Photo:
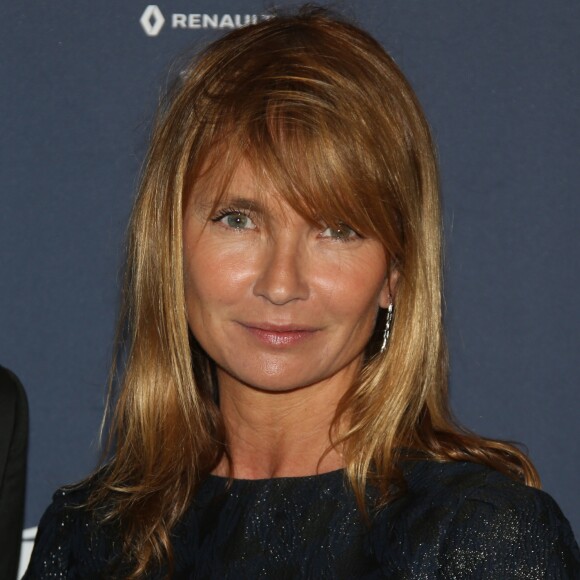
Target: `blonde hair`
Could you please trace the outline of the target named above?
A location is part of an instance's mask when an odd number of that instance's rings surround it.
[[[364,511],[364,487],[371,482],[379,491],[382,505],[390,499],[394,485],[403,488],[399,461],[414,456],[440,461],[468,460],[483,463],[537,486],[538,476],[525,454],[507,443],[482,439],[458,427],[449,410],[447,394],[447,358],[442,324],[441,223],[437,166],[430,132],[415,94],[396,65],[377,42],[362,30],[318,8],[309,8],[292,15],[284,15],[234,31],[210,45],[180,77],[158,117],[129,228],[128,256],[119,350],[127,353],[118,393],[111,392],[110,447],[114,454],[100,474],[91,505],[106,506],[106,519],[120,520],[126,555],[137,577],[151,566],[172,562],[170,531],[189,506],[200,483],[227,451],[223,422],[214,399],[212,364],[187,330],[182,265],[182,211],[188,195],[202,172],[227,181],[242,157],[296,210],[310,219],[324,220],[330,225],[345,222],[358,231],[381,241],[399,274],[396,298],[396,317],[388,348],[383,354],[370,343],[361,374],[340,403],[334,425],[348,415],[348,430],[333,429],[334,442],[342,447],[347,476]]]

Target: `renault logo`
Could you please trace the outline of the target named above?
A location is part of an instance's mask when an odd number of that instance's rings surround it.
[[[145,32],[148,36],[157,36],[165,23],[165,19],[158,6],[156,5],[148,5],[144,11],[140,19],[140,23]]]

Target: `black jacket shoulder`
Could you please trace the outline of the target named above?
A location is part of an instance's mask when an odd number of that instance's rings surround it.
[[[0,366],[0,557],[0,578],[16,578],[19,558],[23,522],[28,436],[28,404],[23,386],[14,373]]]

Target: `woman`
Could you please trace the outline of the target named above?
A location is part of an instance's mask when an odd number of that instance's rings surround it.
[[[293,16],[282,16],[232,32],[211,45],[183,75],[159,116],[130,226],[125,302],[121,327],[128,347],[111,423],[110,459],[93,477],[76,487],[59,491],[42,521],[28,577],[146,578],[570,578],[579,576],[580,556],[567,522],[551,498],[537,489],[540,479],[527,457],[507,443],[482,439],[455,426],[447,405],[447,368],[441,318],[441,260],[440,215],[436,164],[429,130],[413,91],[389,56],[366,32],[312,7]]]

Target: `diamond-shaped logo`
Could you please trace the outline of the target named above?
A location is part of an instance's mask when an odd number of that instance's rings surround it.
[[[148,36],[157,36],[165,23],[165,19],[161,11],[157,5],[148,5],[145,9],[140,19],[140,23],[145,32]]]

